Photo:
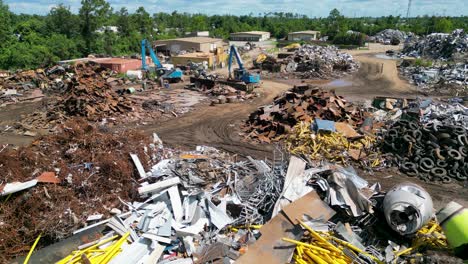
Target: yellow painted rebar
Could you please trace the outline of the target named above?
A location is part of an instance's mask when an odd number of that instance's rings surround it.
[[[318,264],[327,264],[327,262],[318,256],[313,254],[313,253],[307,250],[305,252],[306,256],[307,255],[315,262]]]
[[[364,255],[370,258],[376,262],[379,263],[384,263],[381,261],[376,257],[362,250],[350,243],[342,240],[335,237],[331,237],[333,240],[349,248],[354,251]]]
[[[116,255],[119,250],[120,250],[122,245],[126,240],[130,234],[130,232],[128,232],[122,236],[111,248],[105,255],[101,261],[95,263],[99,264],[103,264],[106,263]]]
[[[27,264],[28,263],[31,256],[33,252],[41,237],[41,234],[39,234],[32,246],[28,254],[23,263],[23,264]]]
[[[318,240],[326,244],[331,251],[335,251],[336,252],[341,253],[341,251],[328,241],[315,231],[310,227],[303,222],[299,220],[298,220],[301,226],[302,226],[307,230],[308,230],[313,237]]]
[[[304,247],[312,249],[326,253],[330,253],[330,251],[326,249],[321,248],[316,246],[305,243],[291,239],[287,238],[282,238],[283,241],[285,241],[296,244],[296,245],[300,245]]]

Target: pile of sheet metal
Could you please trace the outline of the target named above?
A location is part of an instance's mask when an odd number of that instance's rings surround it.
[[[439,33],[432,33],[423,38],[418,41],[411,41],[406,43],[402,53],[408,56],[417,57],[427,57],[435,59],[461,59],[466,58],[466,54],[468,51],[468,34],[462,29],[456,29],[451,34]]]
[[[325,46],[325,47],[313,45],[303,45],[291,56],[285,59],[283,62],[286,66],[285,68],[286,72],[295,72],[300,78],[326,78],[337,77],[346,72],[351,72],[357,70],[359,66],[358,64],[350,54],[340,52],[335,46]]]
[[[355,127],[363,122],[363,113],[355,106],[349,103],[343,98],[337,95],[332,91],[324,91],[318,88],[306,85],[301,86],[296,86],[282,95],[275,98],[273,104],[261,107],[251,114],[245,125],[245,131],[248,137],[264,142],[277,141],[286,137],[291,130],[291,128],[301,121],[310,122],[316,118],[340,122],[345,122]]]
[[[155,165],[147,172],[142,167],[137,156],[132,156],[140,176],[138,192],[142,201],[122,201],[127,211],[97,224],[107,225],[104,237],[94,242],[98,244],[111,237],[115,238],[120,237],[125,238],[123,242],[113,244],[114,250],[110,249],[88,256],[94,260],[107,254],[112,263],[141,263],[145,261],[152,263],[160,263],[157,261],[177,261],[177,263],[193,263],[193,258],[200,263],[236,260],[240,255],[239,251],[246,243],[255,241],[255,230],[271,217],[274,205],[281,192],[286,165],[281,162],[273,168],[265,162],[250,158],[244,161],[234,161],[232,157],[211,147],[199,146],[196,151],[181,153],[163,160]],[[68,260],[81,257],[74,253],[63,260]],[[86,227],[75,231],[75,235],[90,228]]]
[[[376,42],[383,43],[388,43],[394,38],[398,39],[402,44],[409,36],[413,36],[413,34],[411,33],[407,33],[403,31],[392,29],[386,29],[377,33],[376,33],[374,37]]]
[[[461,126],[468,130],[468,108],[458,102],[450,102],[446,103],[438,102],[433,102],[427,106],[421,109],[422,114],[421,121],[424,124],[428,124],[435,123],[443,125],[452,126]]]
[[[393,153],[396,161],[402,171],[411,177],[418,177],[423,180],[428,181],[438,181],[444,183],[449,183],[454,179],[462,181],[467,179],[468,173],[467,159],[468,153],[468,148],[467,131],[464,126],[449,124],[435,120],[424,125],[417,122],[403,120],[399,120],[389,128],[384,137],[382,150],[389,153]]]
[[[410,66],[406,67],[400,67],[400,72],[412,83],[416,85],[425,92],[433,94],[447,95],[448,94],[454,96],[464,95],[467,93],[468,81],[468,63],[457,63],[455,64],[449,64],[435,65],[431,67]]]

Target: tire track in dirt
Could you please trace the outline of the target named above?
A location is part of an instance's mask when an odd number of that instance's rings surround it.
[[[156,132],[165,144],[184,148],[191,149],[198,145],[208,145],[225,151],[231,153],[236,153],[244,157],[248,155],[259,158],[272,157],[274,146],[263,144],[254,144],[250,142],[244,142],[243,137],[239,135],[241,123],[248,118],[249,114],[260,106],[271,103],[274,97],[292,87],[290,85],[269,81],[263,81],[262,88],[258,90],[261,92],[261,96],[251,101],[240,103],[226,104],[211,106],[204,106],[179,118],[166,121],[162,123],[149,125],[142,128],[144,132],[149,133]]]

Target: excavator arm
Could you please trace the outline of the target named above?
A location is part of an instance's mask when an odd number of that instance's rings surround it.
[[[233,57],[235,57],[239,66],[239,69],[243,70],[244,68],[243,62],[235,46],[231,44],[229,58],[228,64],[229,78],[232,78],[232,73],[231,68],[232,70],[232,65]]]
[[[161,63],[157,57],[154,51],[145,38],[141,42],[141,49],[142,65],[142,69],[148,70],[148,65],[146,65],[146,48],[148,48],[150,55],[151,58],[153,62],[156,66],[156,68],[161,68],[163,67]]]

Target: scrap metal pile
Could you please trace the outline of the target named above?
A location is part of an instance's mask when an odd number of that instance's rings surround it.
[[[321,47],[323,46],[307,45],[303,45],[291,56],[285,59],[286,69],[287,72],[295,72],[299,77],[307,79],[308,78],[326,78],[337,77],[346,72],[351,72],[357,70],[359,66],[352,56],[346,53],[339,52],[338,48],[331,46]]]
[[[272,163],[247,157],[244,161],[208,146],[199,146],[193,151],[182,151],[166,148],[155,133],[152,141],[136,132],[113,134],[76,122],[67,124],[60,135],[45,137],[26,148],[1,150],[1,166],[5,168],[7,184],[2,184],[1,196],[6,197],[0,204],[2,224],[0,230],[4,236],[0,243],[0,260],[6,262],[19,255],[39,249],[31,258],[31,262],[50,263],[231,263],[289,263],[294,260],[298,263],[311,260],[320,263],[391,263],[395,261],[412,261],[418,258],[417,254],[429,249],[436,249],[451,255],[444,232],[435,219],[431,197],[425,190],[414,184],[397,185],[385,194],[378,183],[371,186],[350,167],[345,168],[332,164],[318,165],[292,155],[287,165],[282,155]],[[65,250],[57,250],[57,245],[44,246],[70,236],[59,243],[68,243]]]
[[[404,67],[400,67],[401,73],[412,83],[416,85],[425,92],[434,94],[458,96],[467,94],[468,82],[468,63],[457,63],[455,64],[437,64],[431,67],[412,66]]]
[[[25,71],[21,71],[13,73],[7,72],[0,73],[0,104],[4,104],[17,102],[25,100],[28,96],[33,97],[31,99],[42,97],[42,91],[33,96],[34,90],[56,90],[63,87],[62,74],[66,71],[62,67],[59,71],[45,70],[41,69]]]
[[[451,34],[439,33],[433,33],[419,40],[406,43],[402,53],[408,56],[417,57],[428,57],[434,59],[466,59],[466,54],[468,51],[468,34],[462,29],[456,29]]]
[[[278,141],[286,137],[293,127],[301,121],[310,122],[316,118],[340,122],[346,122],[355,127],[363,121],[363,114],[357,107],[352,105],[340,96],[337,96],[333,91],[329,92],[307,85],[296,86],[282,95],[275,98],[273,104],[261,107],[251,114],[245,125],[245,131],[248,137],[264,142]]]
[[[329,130],[323,130],[316,125],[328,121],[316,120],[314,124],[306,122],[302,122],[294,127],[291,134],[288,138],[286,143],[288,151],[292,154],[303,156],[311,160],[318,161],[328,161],[349,166],[350,161],[356,161],[363,167],[369,169],[381,166],[384,162],[384,157],[378,150],[377,138],[371,134],[363,135],[356,132],[352,127],[345,123],[336,123],[330,122]]]
[[[0,232],[2,236],[0,243],[0,263],[25,253],[36,237],[41,233],[44,241],[57,241],[68,236],[79,227],[86,223],[88,216],[96,214],[108,216],[122,207],[119,199],[132,200],[138,197],[134,168],[128,153],[137,153],[145,167],[157,162],[163,155],[147,137],[132,131],[114,134],[100,130],[93,126],[86,125],[85,120],[76,120],[65,123],[58,134],[39,138],[29,146],[16,149],[3,147],[0,152],[0,164],[1,170],[0,195],[2,201],[0,205],[1,217]]]
[[[126,208],[125,212],[97,224],[107,226],[102,237],[90,245],[102,245],[110,240],[115,242],[107,246],[101,251],[93,252],[82,247],[81,251],[75,252],[64,258],[58,263],[78,262],[83,263],[81,255],[85,254],[91,263],[144,263],[158,263],[174,261],[181,263],[209,263],[222,260],[227,261],[236,260],[240,255],[239,251],[245,250],[246,243],[253,243],[259,226],[270,219],[273,207],[280,194],[283,183],[283,163],[273,169],[263,161],[251,159],[236,162],[228,155],[210,147],[199,146],[196,151],[175,155],[156,164],[147,173],[139,164],[138,157],[132,157],[139,172],[141,183],[138,192],[142,201],[122,201]],[[83,232],[87,227],[75,232]]]
[[[268,71],[271,72],[277,72],[281,71],[282,65],[283,64],[279,63],[278,59],[272,55],[263,53],[261,53],[253,60],[253,64],[255,68]]]
[[[123,96],[119,96],[111,87],[107,81],[110,76],[111,71],[97,65],[87,64],[76,64],[74,68],[75,75],[66,83],[62,97],[53,111],[49,111],[49,115],[62,112],[67,116],[82,116],[91,121],[95,121],[111,115],[115,113],[124,113],[133,109],[130,100]]]
[[[396,38],[397,39],[402,43],[409,37],[415,36],[411,33],[407,33],[403,31],[392,29],[386,29],[384,30],[379,32],[375,34],[374,38],[376,42],[383,43],[389,43],[392,39]]]
[[[403,120],[399,120],[392,125],[385,134],[383,140],[383,151],[393,154],[401,170],[411,177],[418,177],[425,181],[438,181],[444,183],[450,183],[452,179],[462,181],[467,180],[468,174],[468,167],[466,164],[468,153],[467,127],[468,123],[467,109],[460,105],[452,106],[444,104],[432,104],[421,111],[425,112],[421,119],[422,122]]]
[[[4,149],[0,152],[1,166],[6,168],[1,188],[1,196],[7,198],[0,205],[2,223],[0,230],[6,237],[0,242],[1,262],[25,253],[39,233],[42,237],[39,247],[98,226],[107,226],[108,232],[99,239],[98,245],[114,245],[96,253],[94,244],[72,254],[63,262],[82,260],[82,253],[94,261],[115,258],[112,263],[129,263],[130,259],[154,258],[153,264],[166,251],[164,259],[197,256],[207,262],[214,258],[229,256],[235,260],[239,255],[240,245],[255,241],[256,228],[270,219],[275,203],[281,192],[286,166],[280,159],[274,164],[250,158],[240,161],[234,157],[210,147],[199,146],[196,151],[184,152],[164,147],[156,134],[151,142],[147,137],[135,132],[112,134],[100,130],[92,126],[82,126],[83,121],[66,123],[59,135],[41,138],[28,147],[17,150]],[[44,262],[55,262],[60,259],[49,260]]]
[[[356,174],[352,167],[346,168],[334,165],[314,166],[294,156],[290,160],[282,194],[275,207],[274,217],[259,230],[262,235],[237,262],[238,263],[296,263],[413,263],[413,261],[429,261],[434,257],[429,250],[436,250],[449,261],[455,259],[456,264],[461,260],[453,256],[442,226],[438,222],[442,217],[439,211],[436,219],[430,195],[421,187],[412,183],[396,185],[387,192],[381,190],[378,183],[370,186],[368,182]]]
[[[196,85],[189,85],[184,88],[197,91],[212,98],[210,103],[213,105],[217,104],[232,103],[238,102],[254,98],[258,94],[254,93],[247,93],[246,91],[242,91],[234,88],[228,85],[221,84],[217,83],[213,85],[215,86],[209,87],[201,84],[198,88]]]
[[[69,87],[70,83],[75,76],[81,73],[85,70],[91,68],[100,72],[102,78],[105,78],[107,84],[112,86],[124,83],[122,79],[111,77],[111,71],[100,68],[93,64],[87,63],[88,64],[75,66],[63,65],[64,66],[57,65],[44,69],[40,69],[24,71],[10,72],[4,72],[0,73],[0,103],[4,104],[5,103],[19,102],[43,97],[43,94],[59,94]]]

